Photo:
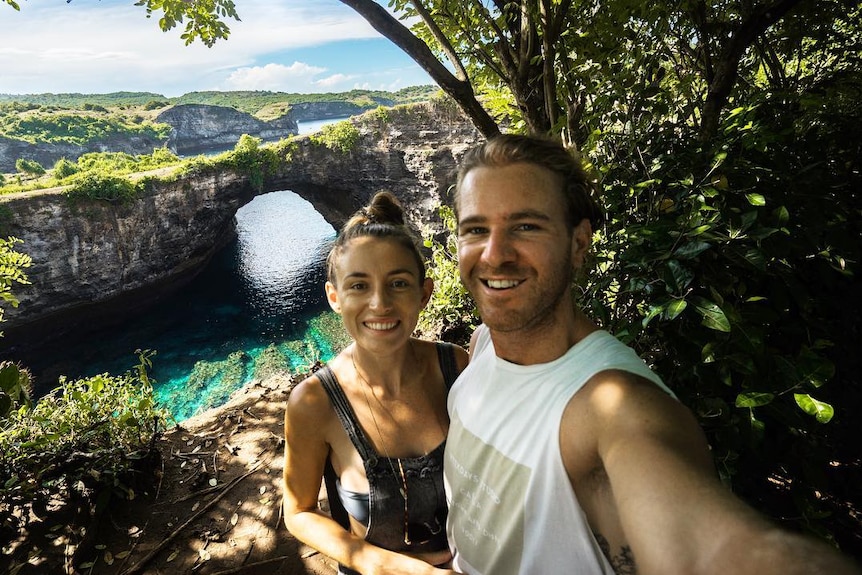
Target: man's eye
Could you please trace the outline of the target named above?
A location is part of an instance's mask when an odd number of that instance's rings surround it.
[[[531,223],[523,223],[519,225],[516,229],[520,231],[533,231],[539,229],[539,226],[536,225]]]
[[[479,235],[485,233],[486,229],[481,227],[472,227],[468,228],[465,228],[460,231],[460,235],[464,236],[471,235]]]
[[[399,279],[400,280],[395,280],[392,282],[392,286],[396,288],[404,288],[409,287],[409,283],[405,280]]]

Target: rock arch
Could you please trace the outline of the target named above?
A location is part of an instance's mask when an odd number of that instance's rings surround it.
[[[21,249],[34,259],[28,274],[31,284],[15,290],[21,306],[6,309],[5,336],[0,342],[0,355],[19,345],[36,345],[61,332],[105,323],[163,297],[193,277],[232,236],[235,212],[258,194],[288,189],[308,200],[336,229],[377,190],[389,189],[403,201],[409,218],[417,224],[432,223],[436,216],[435,206],[444,201],[457,158],[479,135],[459,114],[428,104],[394,109],[385,115],[370,113],[353,120],[362,135],[351,153],[334,152],[306,137],[297,138],[296,152],[256,190],[245,175],[233,172],[195,174],[173,181],[158,181],[147,196],[128,206],[95,201],[70,205],[60,191],[32,192],[0,197],[0,209],[10,215],[2,233],[23,239]]]

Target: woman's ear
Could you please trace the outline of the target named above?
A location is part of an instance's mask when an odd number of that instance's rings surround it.
[[[335,285],[331,282],[327,281],[325,285],[325,289],[328,303],[333,311],[339,314],[341,313],[341,307],[338,301],[337,291]]]
[[[591,246],[593,233],[591,224],[589,220],[585,218],[574,228],[572,235],[572,266],[575,271],[579,270],[583,265],[587,254]]]
[[[424,309],[424,308],[430,300],[430,298],[433,292],[434,284],[433,279],[426,277],[423,283],[422,290],[423,290],[421,304],[421,308]]]

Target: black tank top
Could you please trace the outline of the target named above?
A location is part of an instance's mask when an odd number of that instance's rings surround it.
[[[406,477],[408,498],[407,532],[411,541],[410,546],[404,542],[405,526],[405,506],[400,490],[402,486],[401,477],[393,474],[393,468],[398,472],[398,460],[378,455],[359,426],[352,408],[331,369],[327,366],[316,372],[339,419],[363,461],[369,484],[369,514],[365,540],[380,547],[399,552],[439,551],[448,548],[445,530],[447,511],[442,472],[445,441],[425,456],[399,459]],[[337,478],[328,459],[323,473],[332,517],[346,529],[350,529],[348,514],[340,500],[336,485]],[[447,392],[458,375],[453,345],[439,342],[437,346],[438,357]],[[342,565],[342,573],[353,573]]]

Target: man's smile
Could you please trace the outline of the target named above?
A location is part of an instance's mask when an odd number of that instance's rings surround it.
[[[506,279],[490,279],[481,281],[488,287],[494,289],[509,289],[518,286],[522,280]]]

